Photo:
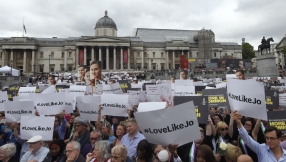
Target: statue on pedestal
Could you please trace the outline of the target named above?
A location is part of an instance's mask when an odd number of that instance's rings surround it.
[[[263,55],[263,51],[265,48],[266,52],[267,55],[267,48],[270,54],[270,41],[273,42],[274,42],[273,38],[272,37],[267,39],[266,41],[265,37],[263,37],[261,41],[261,45],[258,46],[258,51],[261,51],[261,55]]]

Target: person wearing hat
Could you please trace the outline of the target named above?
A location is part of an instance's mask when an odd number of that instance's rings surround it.
[[[78,117],[77,121],[75,123],[75,131],[70,139],[70,141],[77,141],[79,142],[81,146],[81,150],[83,150],[84,146],[88,143],[89,143],[90,134],[87,130],[88,125],[86,120],[80,117]]]
[[[27,142],[29,145],[29,151],[26,152],[22,157],[20,161],[21,162],[39,162],[43,161],[49,152],[49,149],[45,147],[43,147],[43,137],[39,135],[36,135],[29,139]]]

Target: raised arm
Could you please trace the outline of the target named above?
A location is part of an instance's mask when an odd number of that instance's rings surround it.
[[[259,132],[261,122],[262,121],[258,119],[257,118],[256,123],[252,131],[252,136],[255,141],[257,141],[257,136]]]
[[[228,134],[232,139],[233,135],[233,124],[234,120],[233,116],[233,112],[231,112],[230,117],[229,127],[228,132]]]

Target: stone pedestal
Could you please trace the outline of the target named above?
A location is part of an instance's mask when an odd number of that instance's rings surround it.
[[[257,72],[259,77],[278,77],[279,75],[278,65],[277,67],[275,61],[276,57],[273,55],[269,55],[269,54],[267,55],[258,55],[256,58],[257,68]]]

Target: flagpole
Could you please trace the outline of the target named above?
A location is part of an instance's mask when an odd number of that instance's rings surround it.
[[[22,37],[24,37],[24,16],[23,19],[23,33]]]

